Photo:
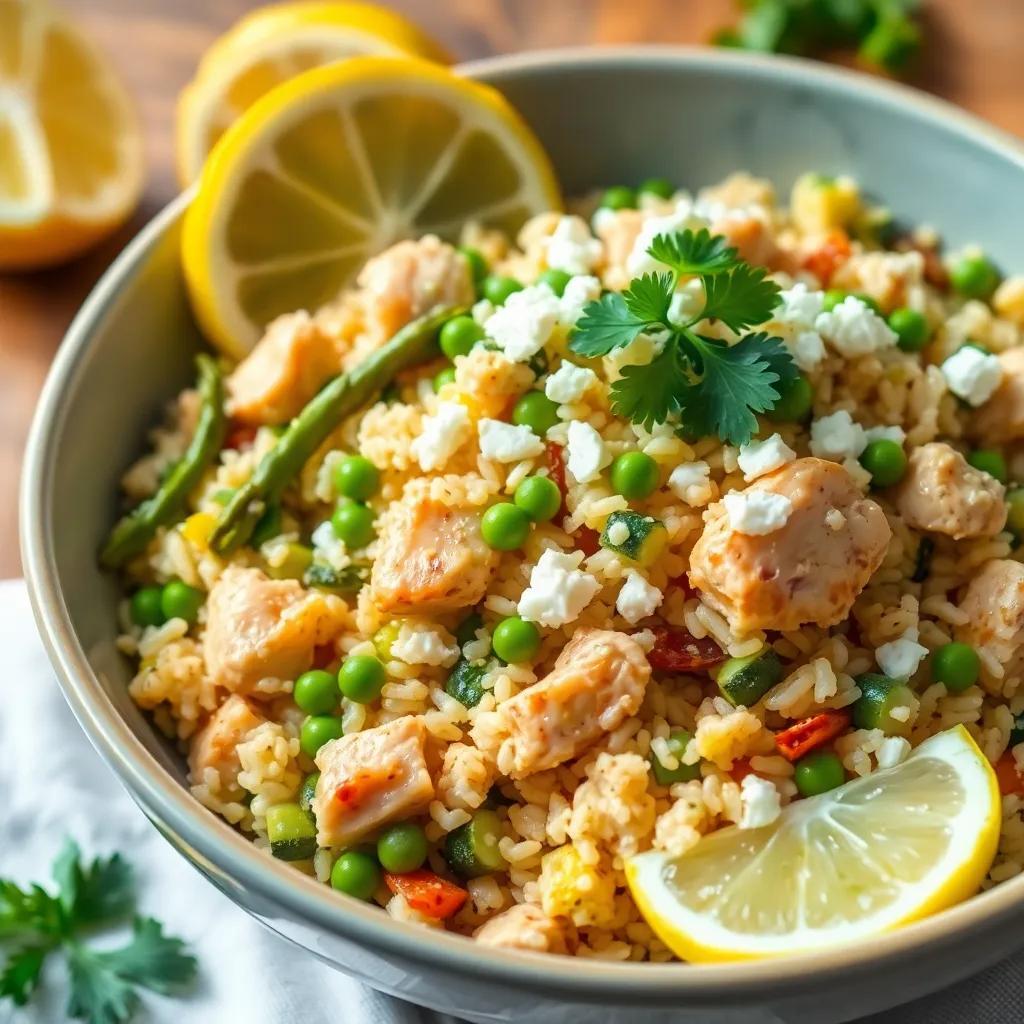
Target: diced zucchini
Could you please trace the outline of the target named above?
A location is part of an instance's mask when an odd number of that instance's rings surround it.
[[[475,707],[483,697],[484,691],[482,680],[491,665],[485,662],[469,662],[464,658],[460,658],[453,668],[446,683],[445,689],[447,693],[468,708]]]
[[[293,861],[311,858],[316,851],[316,826],[310,815],[296,802],[271,806],[266,813],[267,832],[273,856],[283,860]]]
[[[1024,742],[1024,713],[1015,716],[1013,727],[1010,733],[1008,747],[1012,748],[1020,743]]]
[[[914,572],[910,578],[912,582],[921,583],[928,579],[931,571],[931,564],[935,546],[932,538],[924,537],[920,541],[916,555]]]
[[[679,762],[675,769],[667,769],[652,750],[650,760],[654,776],[657,783],[662,786],[668,786],[678,782],[689,781],[701,778],[700,764],[684,764],[681,758],[693,736],[689,731],[681,728],[671,730],[667,743],[670,752]]]
[[[719,671],[717,678],[717,684],[723,696],[734,706],[753,707],[767,691],[781,680],[783,675],[783,667],[776,653],[769,647],[751,655],[731,658],[724,662]]]
[[[320,771],[314,771],[305,777],[299,792],[299,806],[306,812],[311,813],[312,809],[311,805],[320,776]]]
[[[453,873],[462,878],[469,879],[504,869],[507,864],[498,847],[502,834],[500,818],[493,810],[480,810],[475,813],[471,820],[448,834],[445,847],[446,859]]]
[[[363,564],[352,564],[340,570],[321,563],[314,562],[305,572],[303,580],[306,586],[347,594],[358,592],[368,579],[369,567]]]
[[[667,544],[668,536],[666,527],[660,520],[631,510],[611,512],[600,536],[601,547],[614,551],[628,560],[641,566],[650,566],[661,556]]]
[[[275,550],[268,560],[266,570],[268,575],[275,579],[291,579],[302,580],[305,574],[310,567],[313,559],[312,549],[305,545],[295,542],[289,542],[280,550]]]
[[[911,730],[911,721],[909,716],[904,720],[892,717],[892,712],[902,708],[911,709],[916,702],[916,696],[905,680],[868,672],[856,679],[862,695],[853,706],[853,718],[855,726],[862,729],[881,729],[886,735],[907,737]]]

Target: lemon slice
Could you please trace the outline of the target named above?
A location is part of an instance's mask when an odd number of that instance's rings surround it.
[[[183,185],[196,179],[210,150],[226,129],[259,98],[280,83],[314,67],[350,57],[365,55],[415,56],[447,63],[449,54],[404,17],[376,5],[351,2],[312,2],[283,3],[257,9],[217,40],[206,53],[192,82],[182,92],[177,109],[176,156],[179,177]]]
[[[257,341],[265,324],[283,312],[316,307],[338,295],[369,257],[400,239],[430,233],[454,240],[467,220],[514,232],[529,215],[559,206],[558,189],[546,155],[524,121],[496,91],[422,60],[364,57],[313,69],[279,86],[254,104],[225,134],[209,156],[184,224],[182,246],[185,275],[196,316],[212,341],[230,355],[243,356]]]
[[[960,726],[926,740],[901,764],[849,782],[833,791],[789,805],[774,824],[757,830],[723,829],[705,837],[683,857],[672,858],[659,850],[641,854],[627,863],[628,884],[643,915],[661,939],[682,959],[698,962],[752,959],[813,950],[874,936],[959,902],[977,891],[993,860],[1000,830],[1000,799],[994,772],[966,730]]]
[[[96,49],[43,0],[1,0],[0,5],[0,269],[25,269],[56,263],[74,256],[114,230],[133,210],[139,198],[143,177],[142,138],[129,96]]]

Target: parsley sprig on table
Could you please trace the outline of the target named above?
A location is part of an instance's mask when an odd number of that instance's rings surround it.
[[[10,998],[17,1006],[25,1005],[41,982],[43,967],[49,953],[61,951],[66,957],[71,990],[66,1014],[93,1024],[126,1024],[140,1005],[136,985],[164,994],[190,981],[196,973],[196,960],[185,952],[182,940],[165,935],[160,924],[151,918],[133,917],[131,939],[121,947],[100,950],[85,944],[84,937],[92,931],[121,923],[135,908],[131,867],[118,855],[83,863],[78,846],[68,839],[53,866],[56,896],[37,885],[22,887],[11,881],[0,879],[0,946],[6,954],[0,978],[0,998]]]
[[[763,332],[745,334],[734,345],[696,332],[700,321],[716,319],[737,333],[769,319],[778,299],[779,289],[763,270],[743,262],[723,237],[689,230],[657,236],[647,251],[652,258],[670,269],[636,277],[622,293],[608,292],[586,306],[570,342],[571,350],[586,357],[600,357],[632,343],[643,332],[664,339],[660,352],[648,364],[624,366],[621,378],[611,385],[613,411],[649,428],[677,416],[685,433],[700,436],[715,434],[728,443],[745,444],[757,429],[756,413],[770,411],[781,396],[775,385],[792,381],[798,373],[782,341]],[[672,318],[670,310],[679,278],[699,276],[704,295],[700,310],[680,321]]]

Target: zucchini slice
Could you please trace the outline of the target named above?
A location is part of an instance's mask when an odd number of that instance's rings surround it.
[[[316,825],[309,814],[297,803],[288,803],[271,806],[266,813],[267,830],[273,856],[283,860],[291,861],[307,859],[313,856],[316,851]]]
[[[464,879],[470,879],[504,869],[507,865],[498,845],[502,835],[500,817],[492,810],[480,810],[474,814],[471,820],[448,834],[445,846],[445,857],[454,874]]]
[[[853,720],[856,727],[863,729],[881,729],[886,735],[907,737],[912,729],[909,714],[905,721],[891,714],[901,708],[911,709],[918,699],[905,680],[874,673],[867,673],[857,677],[856,681],[861,691],[861,697],[853,704]]]
[[[670,753],[678,759],[679,763],[675,769],[669,769],[664,766],[655,753],[651,752],[649,757],[656,782],[662,786],[669,786],[678,782],[689,781],[701,778],[700,762],[691,765],[682,763],[681,758],[692,738],[692,733],[682,728],[671,729],[667,743]]]
[[[482,680],[493,662],[471,662],[461,657],[453,668],[446,682],[445,687],[446,692],[468,708],[475,707],[483,697],[484,691]]]
[[[649,566],[659,558],[667,546],[668,536],[664,523],[654,517],[627,510],[610,513],[600,537],[601,546],[618,554],[640,566]]]
[[[307,775],[300,788],[298,801],[301,808],[308,813],[312,813],[311,805],[320,776],[320,771],[315,771]]]
[[[719,671],[717,678],[717,684],[723,696],[734,706],[753,707],[771,687],[775,686],[783,678],[783,667],[775,651],[769,647],[748,656],[731,658],[724,662]]]

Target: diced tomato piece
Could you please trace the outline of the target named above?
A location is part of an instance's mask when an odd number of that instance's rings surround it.
[[[589,556],[597,552],[600,548],[600,535],[597,531],[585,526],[581,526],[573,535],[576,548],[583,551],[585,555]]]
[[[803,720],[776,734],[776,746],[780,753],[790,761],[796,761],[809,752],[827,743],[848,728],[851,723],[851,714],[845,710],[836,710],[823,712]]]
[[[562,500],[558,515],[561,519],[567,514],[566,497],[567,493],[566,474],[564,460],[564,450],[562,446],[554,442],[547,442],[545,446],[547,462],[551,478],[559,488]]]
[[[849,238],[846,232],[840,229],[836,229],[830,233],[819,247],[808,254],[804,259],[803,266],[820,279],[823,284],[827,286],[837,269],[849,259],[852,251]]]
[[[687,672],[704,669],[726,660],[726,654],[711,637],[695,638],[687,629],[665,625],[653,628],[655,639],[654,645],[648,653],[648,661],[653,669],[670,672]]]
[[[444,879],[427,869],[419,870],[403,874],[384,873],[385,882],[392,893],[401,894],[412,909],[431,917],[445,919],[455,914],[462,906],[468,897],[468,891]]]
[[[751,767],[749,758],[740,758],[735,761],[728,773],[733,780],[737,783],[741,783],[744,778],[754,773]]]
[[[1004,796],[1014,794],[1020,795],[1024,794],[1024,779],[1017,767],[1016,760],[1011,751],[1006,751],[994,766],[1000,792]]]
[[[254,441],[259,428],[250,424],[236,423],[231,426],[228,432],[224,445],[226,449],[238,450],[251,445]]]
[[[337,660],[337,652],[334,643],[328,643],[314,647],[312,662],[315,669],[325,669],[333,662]]]
[[[911,236],[898,241],[894,247],[899,251],[916,251],[921,253],[924,261],[923,274],[925,281],[943,292],[947,292],[950,287],[949,274],[936,247],[932,245],[919,244]]]

